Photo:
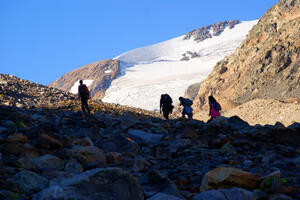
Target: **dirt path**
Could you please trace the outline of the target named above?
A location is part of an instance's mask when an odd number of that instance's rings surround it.
[[[237,107],[228,111],[222,112],[222,116],[229,117],[236,115],[242,119],[246,121],[251,125],[259,124],[264,125],[269,124],[273,125],[277,122],[280,122],[286,126],[287,126],[295,122],[300,122],[300,104],[296,101],[292,101],[288,103],[286,102],[281,102],[276,100],[270,99],[258,99],[251,101]],[[195,120],[196,119],[205,121],[209,120],[208,111],[203,111],[194,115]]]

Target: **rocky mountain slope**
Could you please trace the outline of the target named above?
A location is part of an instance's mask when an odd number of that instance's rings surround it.
[[[49,86],[53,87],[67,91],[70,91],[74,84],[80,80],[93,80],[89,87],[91,95],[96,99],[101,99],[104,95],[106,90],[110,85],[112,80],[117,77],[120,73],[119,61],[115,60],[107,59],[109,60],[104,60],[89,64],[79,68],[64,75],[49,85]]]
[[[79,111],[80,103],[65,93],[67,101],[62,101],[59,107],[48,107],[44,104],[35,104],[28,109],[9,106],[0,105],[0,199],[11,200],[43,200],[76,199],[149,200],[211,200],[270,199],[274,200],[285,199],[296,199],[300,197],[300,134],[300,123],[295,123],[287,128],[278,122],[275,126],[251,126],[246,122],[236,117],[227,118],[221,117],[209,123],[195,120],[175,119],[164,121],[153,112],[111,104],[99,102],[90,102],[91,110],[91,115],[86,117]],[[7,75],[6,80],[9,84],[2,88],[1,93],[5,98],[8,93],[11,99],[19,99],[23,102],[34,102],[38,95],[31,97],[20,92],[14,92],[16,85],[26,91],[38,94],[41,88],[30,82]],[[44,102],[51,102],[50,99],[59,97],[61,91],[43,86],[48,95],[42,96]]]
[[[219,62],[205,81],[202,82],[196,99],[196,110],[207,108],[207,99],[208,95],[212,94],[223,104],[223,108],[228,109],[257,98],[271,98],[279,100],[284,100],[288,98],[299,98],[300,94],[300,74],[299,70],[300,58],[300,0],[281,0],[270,9],[269,9],[249,33],[246,39],[242,44],[233,54]]]
[[[27,80],[21,79],[12,75],[0,74],[0,103],[1,105],[30,108],[31,107],[55,107],[59,105],[63,102],[69,101],[73,101],[76,97],[70,93],[54,88],[38,84],[32,82]]]

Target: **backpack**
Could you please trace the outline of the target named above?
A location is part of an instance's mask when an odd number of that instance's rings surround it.
[[[188,106],[192,106],[193,105],[193,101],[187,98],[184,98],[183,103],[184,101],[184,105]]]
[[[222,109],[220,104],[217,102],[214,103],[214,108],[218,111],[220,111]]]
[[[163,98],[163,100],[164,104],[169,105],[171,105],[173,102],[171,97],[167,94],[165,94]]]
[[[89,91],[86,85],[85,84],[81,84],[83,85],[80,85],[78,89],[81,97],[87,97],[88,99],[89,95]]]

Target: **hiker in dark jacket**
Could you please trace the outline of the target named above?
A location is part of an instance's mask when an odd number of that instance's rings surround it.
[[[79,81],[80,85],[78,87],[78,94],[81,100],[82,110],[85,115],[90,114],[90,109],[88,105],[88,99],[90,98],[90,94],[88,88],[85,84],[84,85],[82,80]]]
[[[187,115],[189,119],[192,119],[193,113],[193,109],[191,107],[193,103],[193,101],[187,98],[179,97],[180,105],[184,106],[183,107],[182,116],[182,118],[186,117],[184,116]]]
[[[163,112],[163,115],[166,120],[170,119],[169,118],[169,114],[173,112],[172,111],[174,107],[172,104],[173,102],[171,97],[167,94],[162,94],[160,100],[160,113]]]
[[[208,98],[209,102],[209,116],[211,117],[210,120],[210,121],[220,116],[220,110],[222,109],[220,105],[213,96],[209,96]]]

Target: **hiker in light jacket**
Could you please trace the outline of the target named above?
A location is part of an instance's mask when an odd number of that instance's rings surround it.
[[[193,101],[189,99],[181,97],[179,97],[180,105],[184,106],[183,107],[182,116],[182,118],[186,117],[184,116],[187,115],[189,119],[192,119],[193,113],[193,109],[191,107],[193,103]]]

